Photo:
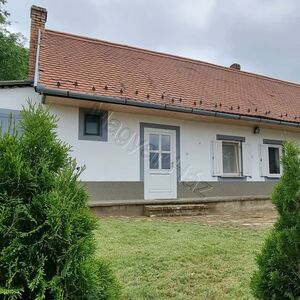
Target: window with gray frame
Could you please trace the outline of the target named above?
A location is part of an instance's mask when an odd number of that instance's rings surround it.
[[[108,115],[107,111],[92,110],[86,109],[80,109],[79,112],[79,138],[80,140],[103,141],[107,141],[107,115]]]
[[[225,135],[217,134],[216,138],[218,142],[215,142],[215,152],[217,152],[212,154],[216,158],[214,163],[219,162],[217,167],[218,171],[217,173],[223,177],[239,177],[243,176],[242,150],[242,143],[245,142],[245,137]]]

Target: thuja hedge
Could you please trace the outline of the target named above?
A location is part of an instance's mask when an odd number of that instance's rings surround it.
[[[283,174],[272,195],[272,200],[278,212],[279,217],[270,235],[267,239],[262,250],[257,259],[258,266],[258,270],[254,275],[252,279],[252,290],[257,299],[271,299],[275,300],[294,299],[300,299],[300,159],[299,161],[300,153],[299,146],[293,143],[289,142],[284,145],[282,161],[283,170]]]
[[[76,163],[69,155],[70,147],[59,139],[56,134],[57,124],[56,117],[40,105],[36,106],[30,103],[22,112],[22,119],[17,126],[11,126],[9,132],[0,133],[0,299],[44,299],[48,300],[57,299],[119,299],[119,287],[108,265],[95,257],[96,247],[93,234],[96,224],[87,207],[88,196],[84,188],[78,184],[78,178],[82,170],[77,170]]]

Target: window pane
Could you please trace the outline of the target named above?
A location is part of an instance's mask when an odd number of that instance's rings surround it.
[[[238,174],[239,172],[239,148],[237,143],[229,143],[223,142],[222,146],[223,156],[223,173],[226,174]]]
[[[0,120],[0,124],[2,132],[3,133],[7,133],[9,125],[9,117],[2,117]],[[12,124],[11,124],[12,126],[14,125]]]
[[[269,173],[272,174],[280,174],[280,161],[279,152],[279,148],[275,147],[270,147],[268,148],[269,158]]]
[[[150,169],[158,169],[159,167],[159,153],[155,152],[150,152],[150,158],[149,156],[150,162],[149,161]]]
[[[159,148],[159,135],[155,134],[150,134],[149,140],[150,146],[150,150],[158,150]]]
[[[16,116],[12,115],[11,117],[9,113],[7,115],[1,116],[0,117],[0,129],[2,133],[3,134],[8,132],[9,126],[10,128],[10,132],[8,133],[12,134],[15,128],[17,132],[21,134],[22,130],[20,126],[20,118]]]
[[[85,134],[88,135],[98,135],[100,134],[99,130],[100,126],[99,126],[100,121],[100,117],[96,115],[86,115],[85,118]]]
[[[162,135],[161,140],[161,144],[162,142],[161,147],[162,149],[160,150],[165,151],[170,151],[170,140],[171,140],[169,135]]]
[[[170,153],[162,153],[161,160],[162,169],[171,169],[171,158]]]

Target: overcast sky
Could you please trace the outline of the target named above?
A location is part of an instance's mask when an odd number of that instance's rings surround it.
[[[217,64],[227,66],[234,62],[240,63],[244,70],[290,81],[300,83],[300,0],[294,0],[129,0],[8,0],[6,7],[11,14],[12,30],[21,32],[29,39],[30,15],[30,6],[34,4],[47,8],[48,12],[47,28],[62,31],[99,38],[106,40],[179,55],[193,58]]]

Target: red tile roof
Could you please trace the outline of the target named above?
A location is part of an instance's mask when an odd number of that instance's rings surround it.
[[[88,94],[98,95],[137,100],[145,102],[166,104],[222,112],[261,117],[300,123],[300,85],[250,73],[190,59],[112,43],[108,42],[49,30],[44,30],[40,54],[39,73],[39,83],[46,87]]]

